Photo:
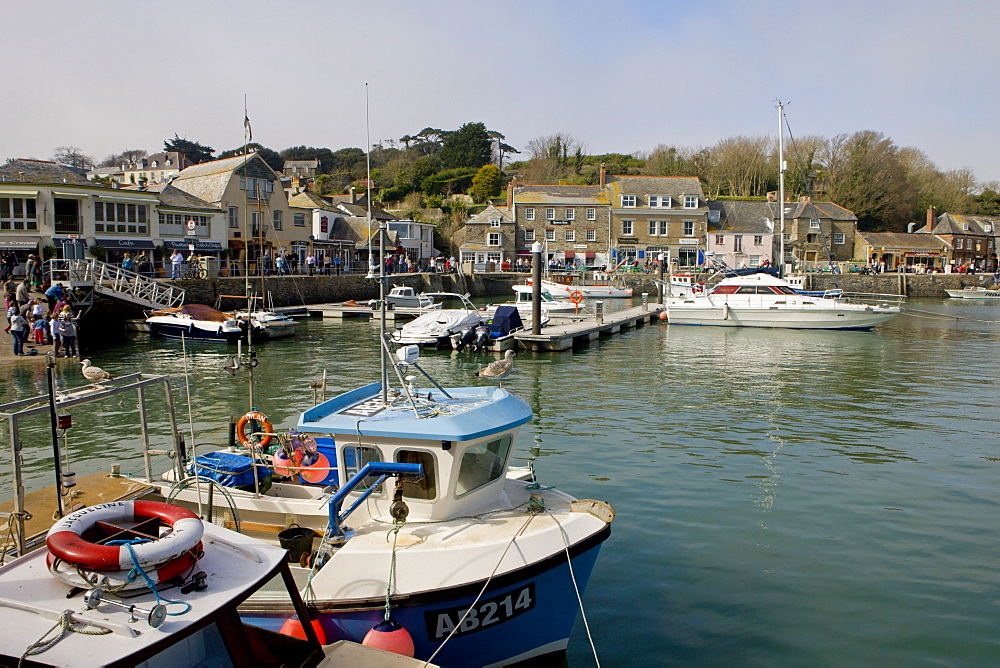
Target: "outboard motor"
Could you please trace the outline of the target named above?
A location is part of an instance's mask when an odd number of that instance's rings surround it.
[[[460,352],[475,345],[477,336],[476,335],[476,329],[470,326],[461,329],[457,334],[453,335],[454,349]]]
[[[475,340],[474,345],[476,352],[481,351],[489,346],[491,342],[490,332],[488,327],[484,325],[480,325],[475,330]]]

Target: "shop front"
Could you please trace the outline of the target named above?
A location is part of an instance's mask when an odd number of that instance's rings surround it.
[[[105,251],[105,256],[102,261],[112,264],[119,265],[127,252],[134,258],[139,257],[145,254],[147,258],[153,259],[155,245],[153,241],[148,239],[95,239],[95,245],[103,247]]]
[[[25,271],[25,265],[28,255],[38,254],[38,241],[37,237],[26,237],[22,238],[14,237],[0,238],[0,253],[13,253],[17,259],[18,263],[14,270],[13,276],[23,276]]]

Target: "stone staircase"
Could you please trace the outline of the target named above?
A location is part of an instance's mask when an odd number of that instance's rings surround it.
[[[74,289],[78,297],[75,304],[85,312],[91,306],[96,295],[122,300],[147,308],[160,309],[184,305],[185,290],[92,258],[82,259],[50,259],[42,271],[49,276],[52,284],[61,283],[68,288]]]

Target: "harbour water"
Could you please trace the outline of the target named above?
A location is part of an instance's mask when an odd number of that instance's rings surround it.
[[[522,431],[517,458],[536,445],[539,480],[581,497],[610,501],[618,514],[584,599],[594,643],[603,665],[814,665],[993,664],[1000,660],[1000,561],[996,547],[1000,524],[996,485],[1000,466],[1000,381],[1000,304],[912,299],[910,312],[869,333],[679,327],[656,323],[565,353],[521,354],[504,385],[530,402],[536,416]],[[289,428],[314,399],[309,385],[327,371],[328,395],[379,377],[371,323],[311,320],[303,324],[296,339],[262,345],[256,374],[256,406],[280,428]],[[198,443],[223,443],[228,417],[248,410],[246,373],[232,377],[223,367],[232,349],[217,345],[189,345],[186,361],[178,343],[138,337],[125,344],[84,352],[115,375],[138,371],[172,374],[184,432],[192,427]],[[127,461],[122,470],[140,472],[132,398],[122,397],[75,413],[68,439],[77,474],[106,469],[111,462]],[[481,384],[474,372],[493,357],[424,351],[422,366],[443,384]],[[49,484],[51,465],[47,422],[42,421],[25,435],[26,464],[36,484]],[[0,384],[0,402],[44,392],[45,374],[33,367],[17,366]],[[578,621],[567,657],[570,666],[594,664],[583,623]],[[83,385],[78,365],[61,364],[57,381],[62,385]],[[160,397],[150,396],[160,431],[165,433]],[[9,488],[9,470],[2,468],[4,494]],[[192,398],[189,419],[184,370]]]

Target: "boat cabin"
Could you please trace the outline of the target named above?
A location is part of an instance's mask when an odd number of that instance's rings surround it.
[[[317,441],[332,440],[341,481],[346,482],[369,462],[420,464],[424,474],[418,479],[409,479],[402,483],[402,495],[409,507],[409,518],[419,520],[445,520],[498,507],[498,498],[502,503],[504,479],[519,427],[531,418],[531,409],[522,400],[502,389],[490,386],[449,389],[446,394],[439,388],[413,388],[410,394],[416,399],[411,403],[403,392],[394,389],[388,393],[389,405],[383,404],[381,383],[374,383],[322,403],[302,414],[297,429],[314,437]],[[393,488],[385,485],[368,497],[372,516],[388,516],[393,499]]]

